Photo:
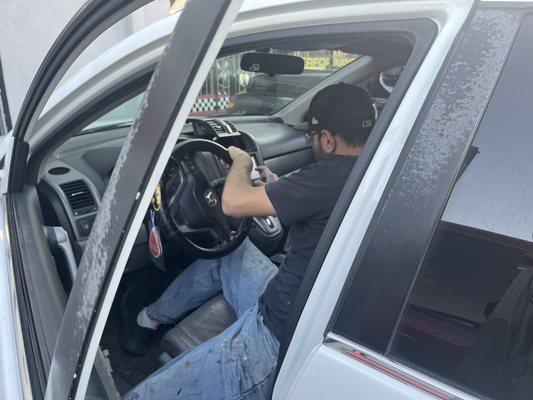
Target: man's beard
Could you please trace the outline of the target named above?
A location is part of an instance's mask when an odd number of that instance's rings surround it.
[[[319,161],[324,160],[330,157],[332,155],[325,152],[322,146],[322,142],[319,140],[317,145],[316,143],[314,146],[315,154],[317,158]]]

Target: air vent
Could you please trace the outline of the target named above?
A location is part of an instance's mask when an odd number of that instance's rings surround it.
[[[225,121],[225,122],[230,129],[231,133],[233,133],[237,132],[237,130],[235,126],[230,122],[229,121]]]
[[[97,207],[94,199],[87,185],[84,181],[79,180],[60,185],[68,200],[74,215],[79,215],[86,214],[90,212],[97,211]]]
[[[214,120],[206,120],[206,123],[210,125],[212,129],[216,132],[217,135],[222,136],[223,136],[227,133],[225,128],[220,124]]]

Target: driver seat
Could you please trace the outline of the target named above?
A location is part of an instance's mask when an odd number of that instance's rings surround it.
[[[180,354],[205,342],[219,334],[237,320],[237,318],[233,309],[226,300],[222,293],[204,304],[178,323],[163,336],[161,343],[162,352],[159,358],[160,364],[165,364]]]

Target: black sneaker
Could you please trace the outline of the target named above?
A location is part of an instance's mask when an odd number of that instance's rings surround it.
[[[120,338],[120,344],[125,351],[134,355],[142,356],[147,353],[150,341],[156,332],[156,330],[142,327],[137,323],[137,317],[141,310],[153,301],[153,296],[151,290],[145,285],[138,283],[129,288],[124,294],[120,303],[120,307],[122,318],[122,326]]]

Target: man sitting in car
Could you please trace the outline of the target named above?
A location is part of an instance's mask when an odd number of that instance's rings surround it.
[[[143,346],[143,338],[163,324],[175,324],[188,313],[222,292],[239,319],[219,335],[191,350],[179,355],[128,393],[125,399],[266,399],[269,395],[276,366],[279,348],[289,313],[308,265],[326,224],[344,185],[374,125],[374,109],[368,94],[361,88],[342,83],[327,87],[317,93],[311,102],[307,116],[306,138],[313,146],[319,161],[285,177],[279,178],[265,167],[259,167],[264,185],[253,185],[250,176],[253,166],[252,160],[246,152],[235,147],[228,149],[233,162],[227,178],[222,198],[223,210],[227,215],[239,218],[251,216],[278,216],[282,223],[289,228],[288,242],[289,248],[286,261],[279,269],[247,239],[234,253],[216,260],[197,260],[175,279],[158,300],[144,308],[135,306],[136,297],[133,293],[123,299],[132,311],[129,335],[123,341],[124,346],[137,352]]]

